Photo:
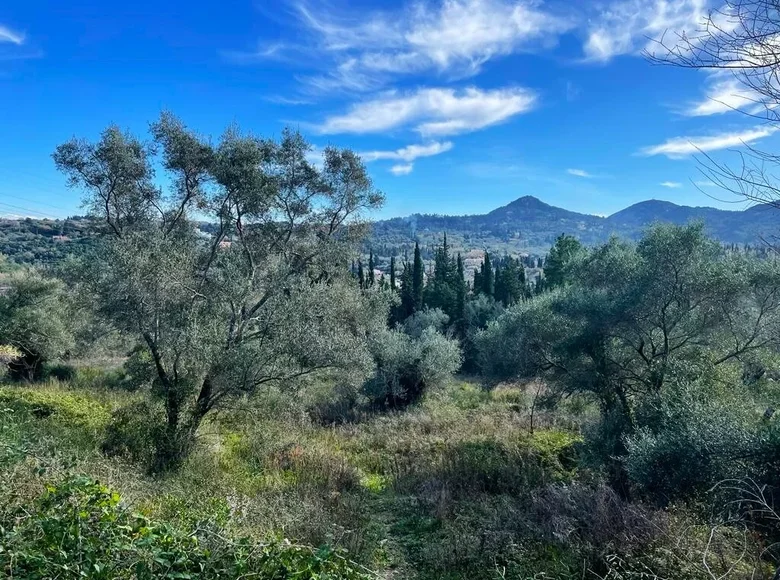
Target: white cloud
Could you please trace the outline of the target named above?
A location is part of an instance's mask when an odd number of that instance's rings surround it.
[[[592,178],[595,176],[582,169],[567,169],[566,172],[571,175],[584,178]]]
[[[25,40],[25,35],[19,32],[17,32],[1,24],[0,25],[0,43],[9,43],[17,45],[22,45]]]
[[[695,180],[694,185],[698,187],[718,187],[717,184],[709,180],[704,180],[702,181],[696,181]]]
[[[684,113],[689,116],[706,116],[725,113],[736,110],[763,108],[760,96],[737,79],[731,76],[724,78],[718,74],[711,82],[704,99],[691,105]]]
[[[654,41],[665,35],[676,40],[678,34],[695,32],[700,29],[712,6],[711,0],[622,0],[611,4],[590,20],[584,50],[587,59],[597,61],[607,61],[616,56],[635,53],[645,48],[653,49]]]
[[[669,181],[666,181],[659,184],[662,187],[673,189],[681,188],[682,187],[682,183]]]
[[[323,168],[324,162],[324,150],[316,146],[312,146],[312,148],[306,153],[305,157],[308,162],[319,169]]]
[[[406,164],[396,164],[390,168],[390,172],[397,176],[408,175],[413,169],[413,163],[408,163]]]
[[[311,100],[299,98],[292,98],[286,97],[279,95],[271,95],[273,96],[264,97],[264,100],[276,104],[292,106],[297,106],[310,105],[315,104]]]
[[[423,136],[443,136],[471,132],[506,121],[514,116],[532,110],[537,100],[535,93],[523,88],[484,90],[473,87],[458,91],[447,88],[419,89],[413,93],[401,94],[393,92],[353,105],[346,114],[328,117],[319,128],[320,132],[328,134],[341,133],[372,133],[410,126]]]
[[[651,156],[660,154],[672,158],[678,158],[701,152],[705,152],[719,150],[751,143],[766,137],[775,132],[778,128],[772,127],[758,127],[740,132],[723,133],[709,136],[678,137],[670,139],[661,144],[644,148],[639,152],[644,155]]]
[[[373,151],[365,152],[360,154],[363,160],[367,162],[384,159],[402,161],[409,163],[420,157],[425,157],[434,156],[448,151],[452,149],[453,143],[449,141],[443,142],[434,142],[423,145],[411,145],[392,151]]]
[[[336,14],[332,7],[323,3],[317,6],[301,0],[295,7],[299,22],[308,40],[304,43],[318,52],[324,73],[301,78],[315,90],[330,91],[337,89],[370,90],[382,85],[394,76],[435,72],[450,77],[467,77],[478,73],[486,62],[494,58],[556,44],[558,36],[573,27],[573,21],[542,10],[537,0],[442,0],[410,3],[397,10],[374,11],[360,14]],[[250,54],[256,59],[270,50],[269,57],[277,57],[276,44]]]

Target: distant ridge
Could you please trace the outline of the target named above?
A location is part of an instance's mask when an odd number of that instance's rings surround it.
[[[376,222],[372,243],[389,243],[400,246],[413,239],[433,239],[445,232],[463,240],[463,248],[501,248],[513,250],[546,250],[557,236],[563,233],[574,235],[586,244],[600,243],[615,235],[630,239],[637,239],[647,227],[655,222],[671,223],[680,225],[696,221],[703,222],[709,235],[725,243],[754,244],[766,238],[780,233],[780,211],[770,206],[754,206],[744,210],[724,210],[708,207],[691,207],[660,200],[649,200],[637,203],[606,217],[578,213],[548,204],[528,194],[483,215],[452,216],[419,214]]]

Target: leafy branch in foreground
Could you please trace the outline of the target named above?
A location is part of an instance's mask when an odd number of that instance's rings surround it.
[[[14,515],[7,527],[0,525],[0,570],[14,578],[39,579],[52,578],[135,579],[242,578],[285,579],[289,578],[366,580],[372,577],[367,571],[346,559],[341,552],[324,547],[317,550],[292,544],[285,540],[259,544],[247,538],[231,539],[212,523],[205,522],[192,530],[184,530],[127,510],[118,494],[102,484],[87,477],[73,477],[55,485],[48,485],[46,491],[34,504]]]

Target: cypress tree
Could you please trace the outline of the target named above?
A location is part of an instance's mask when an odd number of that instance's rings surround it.
[[[508,288],[504,278],[506,270],[501,268],[501,262],[496,262],[493,275],[494,279],[494,296],[495,300],[500,301],[506,305],[508,305]]]
[[[368,267],[367,283],[367,287],[372,287],[375,282],[375,277],[374,270],[375,266],[374,262],[373,253],[374,252],[370,251]]]
[[[495,281],[494,296],[497,301],[501,301],[506,306],[510,306],[518,302],[526,296],[526,285],[525,270],[521,260],[506,256],[495,268]]]
[[[493,271],[489,254],[487,251],[484,258],[481,280],[482,284],[482,290],[486,295],[491,297],[494,296],[494,282]]]
[[[534,289],[536,295],[542,294],[545,289],[545,281],[540,272],[536,277],[536,281]]]
[[[363,266],[361,260],[358,260],[358,280],[359,286],[362,290],[366,287],[365,283],[365,279]]]
[[[460,253],[458,253],[456,263],[456,302],[455,323],[458,333],[462,338],[465,334],[465,309],[467,289],[464,273],[464,267],[462,258]]]
[[[413,303],[413,311],[421,310],[423,306],[424,276],[424,268],[418,243],[416,241],[415,245],[412,277]]]
[[[456,261],[450,256],[446,233],[442,245],[436,248],[434,259],[434,267],[425,289],[425,306],[431,308],[438,308],[444,311],[453,321],[458,318],[457,307],[457,289],[458,281]]]
[[[390,286],[391,290],[396,291],[395,265],[395,256],[392,256],[390,262]]]
[[[414,299],[413,278],[412,269],[409,263],[405,261],[401,277],[400,291],[401,295],[401,305],[399,315],[397,318],[397,322],[401,322],[414,312]]]
[[[473,284],[472,288],[475,295],[481,293],[483,288],[482,279],[482,271],[485,265],[482,265],[479,269],[475,268],[474,271],[474,275]]]

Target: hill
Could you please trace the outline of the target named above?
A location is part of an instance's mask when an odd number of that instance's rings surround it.
[[[62,220],[27,218],[0,218],[0,254],[12,262],[22,264],[33,264],[41,266],[51,265],[60,261],[69,255],[79,254],[89,247],[95,231],[96,225],[91,219],[75,216]]]
[[[706,207],[681,206],[667,201],[649,200],[638,203],[607,217],[578,213],[550,205],[532,196],[524,196],[487,214],[459,216],[414,214],[410,216],[378,221],[374,224],[372,236],[365,246],[365,251],[374,250],[381,268],[387,267],[390,256],[402,256],[411,251],[415,241],[420,241],[424,259],[431,259],[433,250],[446,231],[452,249],[463,254],[469,268],[478,263],[483,250],[516,254],[544,255],[557,237],[562,233],[571,234],[587,245],[603,242],[613,235],[636,240],[648,225],[658,221],[679,224],[702,220],[711,236],[727,244],[750,245],[762,243],[762,239],[771,239],[780,230],[780,211],[766,205],[754,206],[742,211],[729,211]],[[76,216],[64,220],[0,218],[0,253],[13,262],[46,265],[56,263],[68,255],[82,252],[90,244],[96,225],[87,218]],[[210,231],[209,224],[200,224],[201,230]]]
[[[775,235],[780,224],[780,212],[769,206],[755,206],[743,211],[731,211],[705,207],[682,206],[666,201],[650,200],[638,203],[607,217],[577,213],[547,204],[532,196],[525,196],[483,215],[451,216],[414,214],[408,217],[380,221],[375,224],[371,245],[379,255],[402,255],[417,240],[425,247],[435,245],[445,230],[455,250],[464,252],[486,249],[498,252],[544,254],[561,233],[573,235],[586,244],[595,244],[605,241],[612,235],[636,240],[648,226],[655,222],[667,222],[681,225],[694,221],[703,221],[710,236],[728,244],[753,245]]]

